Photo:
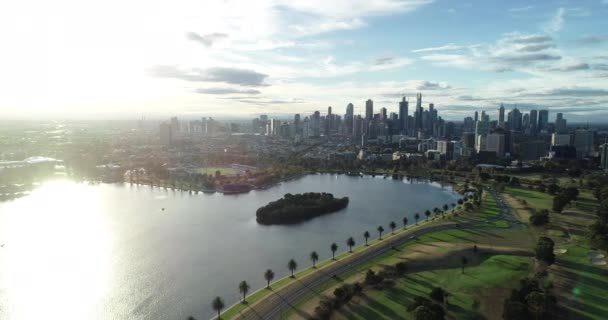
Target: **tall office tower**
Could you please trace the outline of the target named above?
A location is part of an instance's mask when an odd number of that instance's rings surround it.
[[[167,146],[172,144],[172,125],[169,123],[161,123],[159,129],[160,140],[161,144],[165,145]]]
[[[608,170],[608,143],[605,143],[600,146],[600,167],[605,170]]]
[[[501,128],[505,128],[505,109],[502,103],[501,104],[499,109],[499,113],[498,126]]]
[[[538,131],[545,130],[548,128],[549,118],[549,111],[547,110],[540,110],[538,114]]]
[[[353,131],[354,111],[354,106],[352,103],[348,103],[346,110],[346,113],[344,117],[344,122],[346,126],[346,135],[353,135]]]
[[[320,136],[320,113],[319,111],[315,111],[312,117],[312,126],[313,136],[317,137]]]
[[[576,129],[574,136],[574,145],[576,149],[577,157],[579,159],[584,157],[590,155],[593,151],[595,132],[591,130],[585,129]]]
[[[333,121],[332,108],[330,105],[328,108],[325,124],[325,133],[328,137],[330,134],[330,133],[333,128]]]
[[[437,111],[434,107],[434,105],[435,104],[431,103],[429,105],[429,119],[427,127],[427,130],[431,135],[436,134],[435,130],[435,125],[437,121]]]
[[[268,115],[260,115],[259,120],[260,118],[260,122],[261,122],[265,125],[268,120]]]
[[[475,123],[472,117],[465,117],[463,123],[463,129],[466,131],[471,131],[474,129]]]
[[[408,101],[406,101],[406,96],[402,97],[402,101],[399,102],[399,129],[402,134],[406,134],[408,129],[407,123],[408,113]]]
[[[528,130],[530,127],[530,117],[528,113],[527,113],[523,115],[522,122],[522,127],[524,130]]]
[[[171,117],[170,122],[170,126],[173,133],[180,131],[180,129],[179,122],[177,117]]]
[[[295,114],[294,117],[294,130],[296,134],[300,134],[302,130],[301,123],[301,118],[300,114]]]
[[[538,132],[538,111],[536,110],[531,110],[530,113],[530,122],[532,134]]]
[[[352,133],[353,135],[353,139],[358,139],[361,137],[362,131],[362,119],[360,115],[357,115],[353,117],[353,126],[352,124],[353,129]]]
[[[521,131],[522,127],[522,115],[519,109],[515,108],[509,113],[509,117],[508,121],[512,130]]]
[[[557,113],[555,124],[555,129],[556,133],[566,133],[567,131],[567,120],[563,118],[563,114],[561,113]]]
[[[416,111],[415,128],[415,129],[419,129],[423,128],[423,124],[422,119],[423,115],[422,102],[422,95],[421,93],[417,93]]]
[[[474,116],[474,122],[480,121],[479,120],[479,115],[478,111],[475,111]]]
[[[503,157],[505,152],[505,135],[498,133],[493,133],[486,136],[486,145],[485,149],[486,151],[495,152],[498,157]]]
[[[387,109],[384,107],[380,109],[380,118],[382,121],[386,121],[387,119]]]
[[[366,102],[366,109],[365,109],[366,114],[365,119],[369,121],[373,119],[373,101],[370,99],[369,98]]]

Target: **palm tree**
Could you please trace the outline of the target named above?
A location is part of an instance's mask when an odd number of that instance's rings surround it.
[[[430,210],[426,210],[425,213],[424,213],[427,218],[428,221],[428,217],[429,218],[431,214]]]
[[[467,260],[466,256],[463,256],[461,259],[462,269],[462,273],[464,273],[465,266],[468,264],[468,258]]]
[[[243,303],[246,303],[246,296],[250,288],[249,284],[245,281],[241,281],[239,285],[239,290],[243,295]]]
[[[288,268],[291,272],[291,277],[294,278],[294,272],[297,268],[297,264],[295,260],[294,259],[290,259],[287,265]]]
[[[264,278],[266,279],[267,283],[267,289],[270,289],[270,280],[271,282],[274,278],[274,273],[271,269],[267,269],[265,273],[264,274]]]
[[[219,320],[220,318],[221,310],[225,307],[224,302],[221,297],[217,296],[212,302],[212,308],[216,311],[217,311],[218,316],[217,319]]]
[[[453,211],[455,209],[456,205],[456,203],[452,203],[451,206]]]
[[[417,226],[417,223],[420,217],[419,213],[416,213],[414,217],[416,221],[415,225],[416,224]]]
[[[335,260],[335,252],[337,251],[338,247],[339,246],[335,243],[332,243],[330,247],[330,248],[332,252],[332,259]]]
[[[438,217],[437,216],[441,210],[438,208],[436,207],[433,209],[434,217]]]
[[[396,227],[396,223],[393,221],[392,220],[389,224],[389,226],[392,230],[391,233],[394,234],[394,230]]]
[[[449,205],[448,204],[444,204],[443,209],[445,211],[447,211],[449,209]]]
[[[349,237],[347,240],[347,244],[349,247],[349,252],[353,253],[352,252],[352,248],[355,244],[355,239],[354,241],[353,237]]]
[[[402,221],[403,221],[403,229],[405,229],[407,225],[408,221],[408,218],[406,217],[404,217]]]
[[[368,246],[368,238],[370,237],[370,233],[367,231],[365,231],[364,234],[365,241],[365,245]]]
[[[316,262],[318,261],[319,257],[316,251],[312,251],[310,254],[310,259],[313,263],[313,268],[316,268]]]
[[[382,233],[384,230],[385,229],[381,226],[378,226],[377,230],[379,233],[379,240],[382,240]]]

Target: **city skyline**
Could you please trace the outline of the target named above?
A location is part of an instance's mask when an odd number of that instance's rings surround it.
[[[608,121],[608,92],[605,87],[608,56],[604,54],[608,44],[607,25],[601,18],[608,10],[607,1],[549,2],[531,4],[521,1],[507,3],[456,3],[426,0],[398,1],[384,0],[371,3],[276,1],[197,3],[183,2],[169,6],[137,3],[127,6],[117,2],[105,2],[86,6],[67,0],[52,4],[34,3],[40,10],[29,12],[30,3],[13,3],[0,14],[1,33],[6,42],[0,82],[5,90],[0,100],[2,118],[99,116],[104,117],[160,117],[164,115],[219,115],[234,117],[264,113],[273,114],[307,113],[333,106],[338,111],[351,101],[357,110],[363,109],[365,100],[373,99],[375,108],[394,109],[403,93],[413,100],[417,91],[443,110],[445,119],[460,119],[474,110],[516,105],[521,110],[548,109],[553,113],[568,113],[572,122]]]

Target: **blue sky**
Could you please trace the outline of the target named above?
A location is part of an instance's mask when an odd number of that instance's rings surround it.
[[[474,110],[495,109],[500,102],[523,109],[548,108],[552,113],[565,112],[568,118],[577,121],[608,120],[608,0],[550,1],[335,0],[331,1],[311,0],[214,0],[202,1],[184,0],[159,3],[144,1],[123,2],[115,0],[82,3],[74,0],[59,0],[51,5],[42,1],[24,1],[7,5],[0,13],[0,34],[9,48],[0,59],[0,82],[6,90],[0,97],[0,114],[19,117],[49,115],[163,116],[173,114],[183,116],[213,115],[231,117],[259,114],[309,113],[332,106],[340,114],[351,101],[358,112],[369,97],[376,105],[396,112],[400,93],[413,97],[422,91],[425,104],[433,101],[446,119],[462,119]]]

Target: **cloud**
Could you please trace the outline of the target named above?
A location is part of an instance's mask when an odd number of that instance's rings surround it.
[[[195,82],[220,82],[245,86],[267,86],[264,81],[268,75],[256,72],[251,70],[232,68],[223,68],[219,67],[206,69],[192,68],[184,70],[172,65],[158,65],[148,69],[148,74],[154,77],[171,78]]]
[[[447,45],[436,47],[432,47],[417,49],[410,51],[414,53],[427,52],[440,51],[457,50],[465,48],[463,46],[459,46],[452,44],[447,44]]]
[[[566,97],[604,97],[608,96],[608,90],[604,89],[593,88],[585,87],[568,87],[564,88],[557,88],[542,92],[531,93],[527,93],[521,94],[521,96],[532,97],[538,96],[541,97],[553,96]]]
[[[508,9],[509,12],[523,12],[531,10],[535,6],[530,5],[529,6],[519,7]]]
[[[541,43],[552,42],[553,40],[554,39],[550,36],[546,35],[530,34],[532,35],[527,34],[521,35],[523,34],[514,33],[512,34],[508,34],[508,36],[505,40],[512,43],[517,44],[536,44]]]
[[[246,104],[264,106],[268,105],[289,104],[299,104],[307,102],[303,99],[298,98],[280,99],[266,98],[256,97],[229,97],[224,99],[229,99],[235,101]]]
[[[216,95],[237,94],[248,94],[253,95],[262,93],[258,90],[254,89],[246,89],[224,88],[199,88],[194,90],[195,93],[206,94]]]
[[[202,35],[202,36],[197,33],[193,32],[187,32],[186,35],[187,39],[200,43],[207,47],[210,47],[217,41],[225,38],[229,36],[228,35],[224,33],[214,33]]]
[[[470,95],[460,95],[456,97],[457,100],[466,101],[481,101],[485,100],[485,99],[477,97],[474,97]]]
[[[533,62],[544,61],[549,61],[560,60],[562,57],[558,55],[547,54],[543,53],[535,53],[531,54],[509,55],[504,55],[495,57],[495,60],[499,62],[505,62],[509,64],[522,65],[527,65]]]
[[[604,35],[600,36],[589,36],[583,37],[577,40],[578,43],[581,44],[590,45],[602,43],[608,41],[608,35]]]
[[[599,70],[608,71],[608,64],[600,63],[601,64],[596,64],[592,65],[592,68],[596,70]]]
[[[420,81],[416,84],[415,90],[441,90],[448,89],[451,87],[446,84],[447,83],[440,82]]]
[[[382,65],[391,64],[394,62],[395,58],[393,57],[382,57],[384,58],[379,58],[372,64],[377,65]]]
[[[590,68],[589,64],[585,63],[575,63],[577,64],[572,64],[554,68],[548,69],[551,71],[555,71],[566,72],[575,71],[586,70],[590,69]]]
[[[562,7],[561,7],[557,9],[556,13],[552,16],[550,20],[544,24],[543,28],[545,32],[550,33],[555,33],[560,31],[563,27],[565,11],[566,10]]]
[[[411,59],[405,58],[389,57],[380,58],[375,60],[369,68],[369,71],[377,71],[390,69],[397,68],[409,65],[413,62]]]
[[[533,52],[540,51],[555,47],[555,45],[554,44],[544,43],[540,43],[542,44],[538,44],[528,45],[524,46],[519,49],[520,51],[529,52]]]

